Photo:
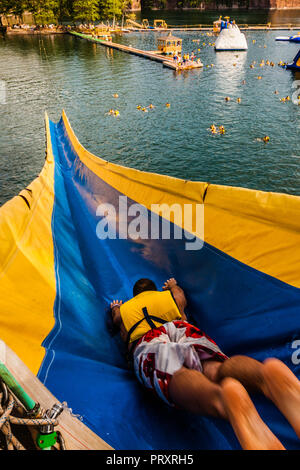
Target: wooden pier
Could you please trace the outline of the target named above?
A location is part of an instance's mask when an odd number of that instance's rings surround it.
[[[201,62],[191,61],[187,65],[183,66],[179,66],[173,59],[169,59],[165,56],[160,54],[156,51],[146,51],[138,49],[128,46],[101,39],[95,38],[91,35],[79,33],[74,31],[69,31],[69,35],[70,34],[81,39],[84,39],[89,41],[103,46],[121,51],[148,59],[158,62],[162,63],[163,66],[177,71],[185,70],[189,70],[203,67],[203,64]]]

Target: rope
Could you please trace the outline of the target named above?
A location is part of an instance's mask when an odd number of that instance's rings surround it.
[[[0,435],[6,446],[6,450],[27,450],[24,442],[20,442],[21,437],[17,438],[14,434],[11,425],[18,426],[25,426],[29,427],[35,431],[33,427],[37,427],[36,432],[40,426],[52,426],[54,427],[58,425],[58,420],[50,418],[42,411],[37,418],[26,416],[26,412],[5,384],[0,380]],[[57,431],[57,440],[60,450],[64,450],[66,449],[63,437],[61,432]],[[27,447],[39,449],[34,442],[32,433],[29,433],[31,443],[28,442],[28,438],[26,439]],[[0,446],[0,450],[4,450],[3,446]],[[15,434],[19,434],[15,430]],[[22,434],[21,428],[17,428],[20,429]]]

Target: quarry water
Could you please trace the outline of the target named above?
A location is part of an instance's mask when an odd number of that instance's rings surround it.
[[[186,179],[300,195],[300,155],[299,134],[300,106],[293,104],[293,98],[300,93],[300,77],[278,66],[278,61],[291,62],[300,47],[295,44],[275,41],[276,36],[291,35],[290,31],[247,31],[246,36],[249,48],[247,52],[215,52],[213,45],[215,38],[204,32],[180,32],[173,33],[183,39],[183,51],[188,52],[194,51],[204,64],[203,69],[177,73],[155,62],[113,50],[66,35],[36,36],[10,36],[0,40],[0,171],[0,205],[14,196],[38,175],[43,165],[45,149],[44,114],[46,110],[53,121],[58,121],[64,108],[79,140],[91,152],[109,161],[146,171],[156,172]],[[156,49],[157,32],[146,32],[113,37],[114,41],[149,50]],[[226,133],[213,135],[209,129],[212,124],[225,126]],[[153,109],[144,112],[137,110],[137,105],[146,106],[154,105]],[[107,114],[110,109],[117,109],[121,115],[116,118]],[[274,62],[275,66],[259,65],[262,60]],[[178,12],[173,24],[178,24],[182,17]],[[261,140],[266,134],[271,138],[267,144]],[[280,99],[288,96],[292,99],[283,103]],[[216,12],[210,19],[210,24],[217,16]]]

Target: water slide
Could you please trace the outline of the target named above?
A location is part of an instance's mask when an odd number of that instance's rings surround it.
[[[124,346],[118,336],[112,336],[107,327],[107,309],[113,299],[129,299],[132,295],[132,286],[140,277],[150,277],[160,287],[167,278],[174,276],[186,292],[188,303],[188,317],[216,341],[227,355],[245,354],[262,361],[270,356],[281,359],[300,377],[299,333],[300,329],[300,197],[183,180],[120,166],[93,155],[80,145],[64,112],[58,124],[46,119],[47,150],[45,164],[38,178],[19,194],[0,208],[0,337],[20,358],[49,391],[81,417],[84,424],[114,449],[241,449],[229,424],[221,420],[191,415],[169,407],[144,391],[127,365],[124,355]],[[114,238],[101,238],[101,225],[106,216],[98,207],[116,208],[116,221],[124,220],[124,203],[130,210],[137,203],[143,207],[143,228],[152,218],[163,225],[169,222],[171,226],[171,238],[166,240],[161,229],[156,239],[126,238],[123,225]],[[299,449],[299,441],[290,426],[273,404],[260,395],[252,397],[262,417],[287,449]],[[162,216],[153,203],[177,204],[179,209],[204,204],[205,240],[202,247],[201,227],[192,227],[190,231],[171,214]],[[129,210],[126,230],[135,219]],[[186,229],[185,237],[174,236],[182,227]],[[187,249],[187,241],[203,249]]]

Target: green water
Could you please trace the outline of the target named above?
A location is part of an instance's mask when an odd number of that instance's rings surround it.
[[[184,51],[201,49],[200,56],[205,68],[177,74],[158,63],[96,45],[67,35],[42,37],[28,36],[0,39],[0,79],[6,83],[6,103],[0,104],[0,204],[12,197],[37,176],[43,165],[45,148],[44,113],[47,109],[51,120],[58,121],[63,107],[81,143],[93,153],[112,162],[182,178],[300,195],[300,163],[299,130],[300,107],[291,102],[281,103],[280,97],[291,96],[300,85],[292,73],[277,66],[278,60],[291,61],[300,46],[294,44],[274,42],[276,36],[290,34],[284,31],[268,32],[246,32],[249,50],[243,53],[216,53],[210,44],[214,39],[201,32],[175,33],[182,38]],[[129,34],[115,40],[145,49],[155,49],[157,32]],[[208,129],[212,123],[225,126],[226,135],[212,135]],[[156,107],[146,113],[136,110],[137,105],[148,106],[151,102]],[[275,67],[258,67],[261,58],[275,62]],[[111,107],[120,111],[118,119],[106,114]],[[270,143],[264,144],[260,139],[265,135],[270,135]],[[249,68],[253,61],[257,62],[254,69]],[[232,97],[228,103],[223,99],[227,96]],[[119,99],[113,98],[113,93],[118,93]],[[172,104],[166,109],[165,102]],[[239,96],[242,103],[235,102]],[[214,67],[205,67],[213,63]]]
[[[141,12],[136,12],[136,17],[139,22],[143,18],[148,18],[151,25],[154,19],[162,19],[166,21],[169,26],[190,25],[204,24],[211,25],[214,20],[218,19],[219,15],[225,16],[229,16],[235,19],[238,24],[246,24],[250,25],[265,24],[270,22],[274,25],[300,24],[300,10],[223,10],[213,11],[209,10],[205,11],[197,10],[185,10],[180,12],[176,11],[153,11],[145,10]]]

